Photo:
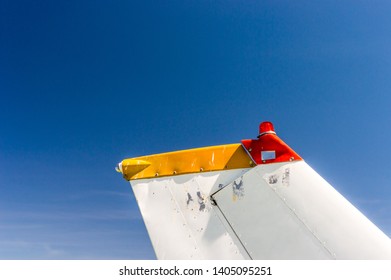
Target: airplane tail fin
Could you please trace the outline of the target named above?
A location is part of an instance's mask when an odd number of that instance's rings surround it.
[[[260,125],[259,135],[257,139],[243,140],[241,144],[235,144],[207,147],[147,156],[123,160],[116,169],[130,182],[158,259],[391,259],[391,240],[319,175],[295,152],[277,136],[271,123],[265,122]]]

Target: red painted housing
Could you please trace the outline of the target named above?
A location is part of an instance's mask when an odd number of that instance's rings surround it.
[[[302,158],[292,149],[275,134],[273,124],[269,122],[264,122],[260,124],[260,133],[257,139],[241,140],[242,144],[252,157],[254,161],[258,164],[265,164],[279,162],[286,162],[298,160],[302,160]]]

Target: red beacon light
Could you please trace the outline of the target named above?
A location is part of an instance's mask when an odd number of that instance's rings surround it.
[[[255,163],[260,164],[265,164],[281,162],[290,162],[296,160],[301,160],[302,158],[292,149],[277,136],[272,123],[267,121],[268,122],[262,122],[259,126],[259,134],[257,139],[246,139],[241,141],[244,147],[248,152],[251,156]]]
[[[270,122],[262,122],[259,126],[259,133],[258,138],[265,134],[276,134],[274,128],[273,124]]]

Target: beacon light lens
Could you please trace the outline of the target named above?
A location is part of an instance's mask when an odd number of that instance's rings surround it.
[[[259,133],[260,135],[268,132],[274,132],[274,127],[272,123],[270,122],[262,122],[259,127]]]

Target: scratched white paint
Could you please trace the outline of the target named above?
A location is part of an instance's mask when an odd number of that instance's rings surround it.
[[[224,219],[212,205],[210,199],[211,194],[229,183],[250,169],[237,169],[225,171],[200,173],[130,181],[155,251],[157,259],[244,259],[248,258],[244,249]]]
[[[338,259],[391,259],[391,240],[373,224],[308,165],[303,160],[298,162],[267,164],[252,168],[200,173],[130,181],[158,259]]]

